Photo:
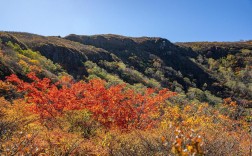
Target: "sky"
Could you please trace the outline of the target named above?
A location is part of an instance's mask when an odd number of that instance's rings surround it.
[[[100,34],[117,34],[126,36],[137,37],[145,36],[152,37],[162,37],[174,42],[207,41],[227,41],[252,40],[252,0],[0,0],[0,31],[11,31],[28,32],[41,35],[50,36],[65,36],[69,34],[89,35]]]

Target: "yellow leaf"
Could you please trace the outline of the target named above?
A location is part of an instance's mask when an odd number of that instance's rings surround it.
[[[193,146],[189,145],[187,147],[188,151],[192,153],[193,151]]]

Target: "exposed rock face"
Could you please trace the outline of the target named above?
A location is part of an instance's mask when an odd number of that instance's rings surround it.
[[[87,61],[88,59],[86,56],[81,54],[80,52],[73,49],[65,48],[67,47],[58,46],[51,44],[45,44],[37,47],[33,47],[34,50],[38,51],[43,55],[54,62],[60,64],[63,68],[67,70],[67,72],[72,74],[75,78],[85,75],[87,75],[87,71],[86,70],[83,66],[83,62]]]
[[[113,61],[112,56],[107,51],[100,49],[95,48],[95,50],[83,49],[78,50],[59,45],[51,44],[44,44],[39,46],[35,46],[31,49],[38,51],[43,55],[54,62],[59,64],[71,74],[76,78],[82,78],[83,75],[87,76],[88,74],[84,66],[84,62],[90,60],[94,62],[99,62],[99,60],[102,60]]]
[[[120,36],[114,35],[108,35],[102,36],[104,35],[86,36],[70,35],[65,37],[65,39],[66,39],[77,42],[87,45],[92,45],[96,47],[102,48],[106,50],[122,50],[126,49],[130,47],[134,48],[137,45],[132,39]]]

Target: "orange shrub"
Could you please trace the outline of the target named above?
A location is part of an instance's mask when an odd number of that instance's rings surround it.
[[[175,95],[175,93],[169,92],[166,88],[156,93],[154,89],[146,89],[143,94],[137,93],[131,89],[126,89],[125,85],[117,85],[106,88],[105,81],[98,79],[94,79],[87,83],[85,82],[73,82],[69,80],[53,84],[48,78],[40,79],[33,73],[29,73],[27,76],[33,81],[28,83],[21,80],[15,75],[9,76],[7,80],[16,84],[19,92],[26,92],[26,96],[27,102],[36,104],[30,107],[31,110],[39,114],[42,121],[55,119],[58,116],[63,115],[65,111],[70,110],[88,109],[93,114],[93,118],[100,122],[106,127],[117,127],[123,130],[134,128],[145,129],[154,124],[156,119],[159,117],[159,112],[160,104],[170,97]]]

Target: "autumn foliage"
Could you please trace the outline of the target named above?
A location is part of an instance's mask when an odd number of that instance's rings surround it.
[[[0,81],[0,88],[5,91],[14,90],[18,91],[18,99],[14,99],[10,102],[3,97],[0,97],[0,153],[6,155],[75,155],[181,155],[185,156],[194,155],[249,155],[252,148],[250,146],[252,139],[249,133],[249,124],[248,120],[251,115],[246,115],[237,103],[230,98],[224,99],[223,104],[214,107],[206,103],[192,103],[182,104],[174,102],[175,94],[165,89],[160,90],[147,88],[138,92],[124,84],[115,85],[109,86],[107,82],[100,79],[92,79],[88,81],[80,81],[76,82],[69,77],[62,77],[56,84],[47,78],[40,79],[35,73],[31,73],[26,76],[30,79],[23,81],[15,75],[8,76],[7,81]]]
[[[55,118],[60,115],[69,110],[77,110],[86,109],[90,111],[95,119],[105,126],[110,128],[113,126],[117,127],[123,130],[124,129],[136,128],[143,129],[147,128],[153,125],[159,116],[161,104],[165,102],[165,100],[176,94],[165,89],[161,90],[157,92],[153,89],[147,88],[143,94],[137,93],[131,89],[127,89],[125,84],[106,87],[105,81],[98,79],[94,79],[88,82],[80,81],[82,82],[74,82],[70,79],[66,77],[57,83],[53,83],[47,78],[40,79],[33,73],[29,73],[27,77],[33,81],[30,83],[22,81],[15,75],[8,76],[8,81],[16,84],[19,92],[24,92],[27,102],[31,103],[30,110],[40,115],[41,120],[46,120]]]

